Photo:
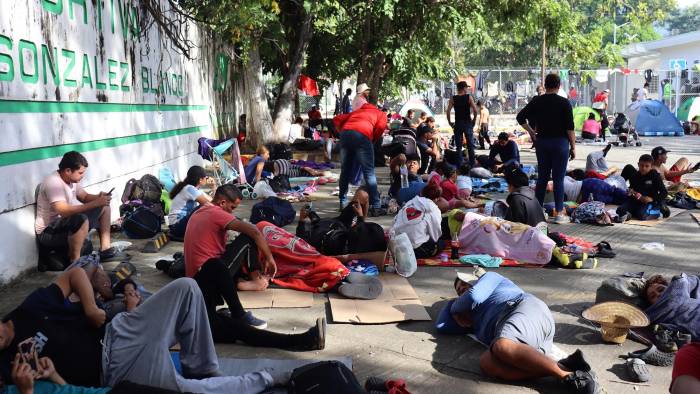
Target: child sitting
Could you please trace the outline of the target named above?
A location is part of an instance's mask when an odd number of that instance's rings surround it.
[[[466,163],[459,167],[457,172],[456,185],[458,190],[457,197],[461,199],[469,199],[472,191],[472,185],[471,178],[469,175],[471,168],[468,163]]]
[[[444,179],[440,184],[442,191],[442,197],[449,201],[450,201],[457,197],[458,193],[458,189],[455,182],[457,178],[457,174],[453,166],[444,166],[443,173]]]
[[[670,216],[670,211],[665,202],[666,197],[668,193],[660,174],[652,168],[654,161],[651,155],[645,154],[639,157],[638,168],[636,171],[630,166],[626,166],[623,172],[630,184],[627,201],[617,209],[617,214],[624,220],[628,219],[630,215],[639,220],[650,220],[657,219],[660,213],[665,218]]]

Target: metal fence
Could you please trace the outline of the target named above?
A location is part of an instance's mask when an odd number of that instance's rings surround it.
[[[637,89],[641,89],[645,82],[649,82],[648,94],[647,98],[661,100],[675,113],[687,101],[700,96],[700,72],[691,70],[632,70],[621,68],[611,70],[583,70],[576,72],[560,69],[551,69],[546,71],[560,74],[562,82],[561,93],[568,96],[574,106],[584,105],[590,106],[596,94],[606,89],[611,90],[608,102],[608,113],[623,112],[633,100],[633,96]],[[525,68],[521,69],[471,69],[465,76],[472,87],[472,92],[477,100],[482,101],[493,114],[516,114],[536,93],[537,86],[541,84],[541,70],[536,68]],[[421,101],[436,114],[444,114],[449,98],[456,93],[456,83],[451,81],[427,81],[425,89],[407,94],[408,99]],[[391,109],[397,110],[402,102],[399,99]],[[569,96],[572,86],[575,91],[575,97]]]

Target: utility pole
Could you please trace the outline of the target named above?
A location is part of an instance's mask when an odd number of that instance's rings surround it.
[[[541,66],[541,84],[544,85],[545,76],[546,62],[546,28],[544,28],[542,34],[542,45]]]

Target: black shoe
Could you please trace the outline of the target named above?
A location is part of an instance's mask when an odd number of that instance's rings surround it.
[[[562,382],[569,387],[571,393],[572,392],[590,394],[595,394],[599,393],[600,388],[596,378],[593,374],[589,372],[580,371],[576,371],[563,379]]]
[[[672,336],[673,339],[676,344],[678,349],[679,349],[683,346],[688,344],[691,342],[692,338],[690,334],[684,333],[677,331]]]
[[[386,382],[384,379],[377,377],[369,377],[366,381],[364,386],[366,391],[371,392],[381,392],[385,393],[389,391],[386,387]]]
[[[370,208],[369,211],[369,215],[370,217],[374,217],[385,216],[387,213],[386,209],[380,208]]]
[[[169,269],[174,262],[175,261],[162,259],[156,262],[156,268],[159,270],[167,273]]]
[[[669,217],[671,213],[670,210],[665,201],[660,203],[660,212],[661,212],[663,217],[666,218],[668,218]]]
[[[676,342],[675,342],[671,331],[665,329],[659,325],[654,326],[654,343],[661,352],[670,353],[676,352],[678,349]]]
[[[575,352],[563,359],[559,360],[559,364],[565,369],[569,371],[577,371],[589,372],[591,371],[591,367],[584,358],[581,350],[577,349]]]

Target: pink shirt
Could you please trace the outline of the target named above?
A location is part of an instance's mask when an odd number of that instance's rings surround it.
[[[200,208],[191,216],[187,224],[184,246],[184,252],[186,275],[191,278],[198,272],[203,264],[208,260],[215,257],[220,257],[225,250],[227,237],[227,233],[226,226],[235,219],[235,216],[223,210],[220,206],[214,205],[208,205]]]
[[[584,123],[581,130],[595,135],[600,135],[601,128],[601,124],[595,120],[589,119],[584,122]]]
[[[78,194],[82,194],[83,189],[79,184],[75,183],[68,184],[62,179],[57,171],[46,177],[42,182],[37,199],[37,212],[35,222],[35,230],[36,234],[42,233],[47,226],[61,217],[52,206],[52,203],[61,202],[65,202],[69,205],[79,205],[83,204],[77,198]]]

